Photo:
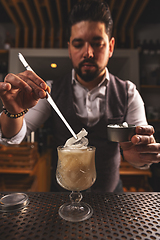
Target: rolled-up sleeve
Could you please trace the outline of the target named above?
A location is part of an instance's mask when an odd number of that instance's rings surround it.
[[[137,89],[136,90],[136,85],[129,81],[127,81],[128,87],[128,109],[127,113],[126,120],[128,124],[135,124],[136,126],[141,125],[146,125],[148,124],[146,118],[144,103],[141,96],[140,95]]]
[[[23,140],[26,134],[27,129],[25,120],[23,120],[23,124],[21,130],[17,133],[19,134],[17,134],[11,138],[7,139],[8,138],[3,138],[2,135],[1,128],[0,131],[0,144],[7,145],[16,144],[20,144]]]

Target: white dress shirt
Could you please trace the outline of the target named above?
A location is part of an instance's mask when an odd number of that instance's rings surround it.
[[[110,82],[108,69],[106,67],[106,73],[101,83],[96,87],[90,91],[81,85],[75,78],[75,72],[73,68],[72,73],[72,84],[73,88],[74,104],[76,109],[77,115],[81,118],[82,122],[88,126],[92,126],[96,124],[100,119],[104,113],[105,107],[105,95],[108,82]],[[25,119],[22,128],[18,134],[11,139],[3,139],[0,132],[0,143],[6,143],[11,144],[20,143],[24,138],[26,134],[26,124],[27,126],[27,135],[34,131],[44,123],[51,115],[52,109],[46,99],[40,99],[37,105],[29,110],[27,114],[25,115]],[[141,125],[146,125],[147,123],[145,113],[144,104],[142,99],[134,84],[130,81],[126,81],[128,85],[128,106],[126,118],[126,122],[129,124],[135,124],[136,126]],[[48,81],[47,84],[51,86],[52,81]]]

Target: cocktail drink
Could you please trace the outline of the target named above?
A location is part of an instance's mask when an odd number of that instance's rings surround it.
[[[80,191],[85,190],[91,187],[95,181],[96,177],[95,164],[95,148],[93,147],[88,147],[85,149],[66,149],[62,147],[58,147],[58,161],[57,176],[57,180],[60,185],[64,188],[68,190],[75,191]]]
[[[59,212],[60,216],[68,221],[72,221],[76,222],[78,221],[82,221],[88,218],[92,215],[93,211],[91,207],[88,204],[81,202],[82,196],[83,195],[79,192],[90,188],[96,180],[95,157],[95,147],[91,146],[84,147],[80,148],[71,148],[61,146],[57,148],[58,154],[58,162],[56,174],[57,181],[59,185],[68,190],[73,191],[70,195],[71,203],[66,203],[60,207]]]

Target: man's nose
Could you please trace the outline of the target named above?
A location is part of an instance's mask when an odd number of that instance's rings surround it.
[[[86,43],[85,46],[84,55],[83,53],[84,58],[93,58],[94,56],[94,51],[91,45],[92,44]]]

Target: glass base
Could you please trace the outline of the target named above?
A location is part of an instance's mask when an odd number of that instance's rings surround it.
[[[78,222],[83,221],[91,217],[93,213],[93,209],[92,208],[89,204],[82,202],[78,203],[66,203],[62,205],[59,209],[59,213],[60,217],[68,221],[73,222]]]

